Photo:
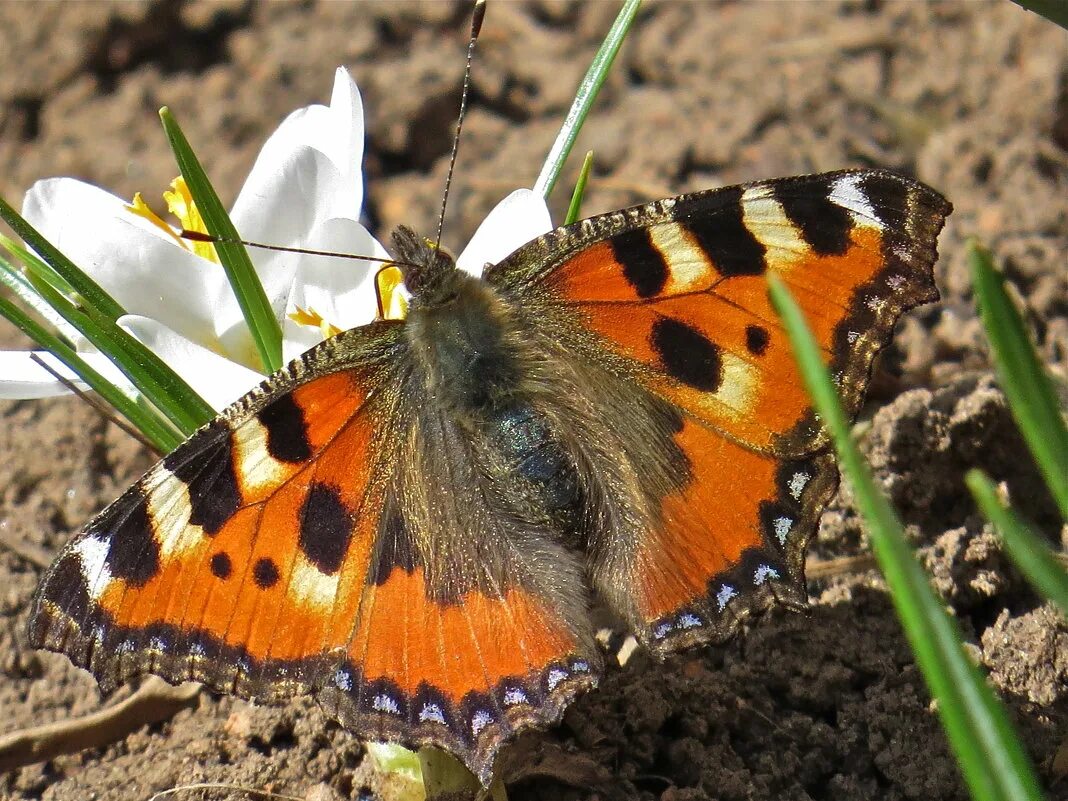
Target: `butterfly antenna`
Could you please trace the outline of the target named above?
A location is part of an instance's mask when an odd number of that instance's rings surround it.
[[[434,249],[439,251],[447,205],[458,149],[462,127],[466,111],[470,85],[470,79],[475,46],[483,23],[486,7],[486,0],[476,0],[472,13],[471,29],[461,96],[460,109],[455,130],[449,166],[445,184]]]
[[[278,252],[375,262],[388,265],[411,266],[407,263],[393,259],[333,251],[281,246],[245,240],[220,237],[194,230],[183,229],[178,233],[181,238],[189,241],[216,244],[235,244]]]
[[[76,384],[60,374],[35,353],[31,353],[31,359],[81,400],[86,403],[103,418],[112,423],[147,448],[150,452],[159,455],[158,447],[140,432],[113,414],[109,408],[97,399],[80,389]]]

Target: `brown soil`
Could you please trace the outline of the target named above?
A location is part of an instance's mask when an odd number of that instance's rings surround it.
[[[861,430],[868,455],[907,523],[929,571],[1006,702],[1052,798],[1068,799],[1068,626],[1013,571],[962,489],[961,474],[973,464],[989,469],[1054,540],[1064,536],[995,385],[975,315],[962,244],[975,233],[997,250],[1047,360],[1062,377],[1068,360],[1068,202],[1068,48],[1064,32],[1009,3],[876,2],[651,4],[643,12],[577,148],[596,150],[597,167],[585,210],[591,213],[665,195],[745,180],[860,165],[881,165],[911,172],[944,192],[957,207],[942,238],[937,274],[944,302],[908,314],[876,374]],[[164,102],[174,109],[224,196],[233,197],[261,142],[290,109],[328,98],[335,65],[349,65],[364,94],[368,112],[368,215],[374,231],[404,222],[429,231],[439,201],[462,67],[467,12],[461,3],[98,3],[0,4],[0,193],[15,203],[36,178],[73,174],[127,196],[157,197],[176,172],[155,114]],[[811,614],[774,613],[725,647],[698,650],[658,666],[639,657],[570,710],[558,729],[522,745],[509,788],[514,799],[960,799],[965,791],[879,575],[863,572],[811,583]],[[319,799],[389,797],[359,744],[306,702],[269,710],[203,693],[195,707],[106,746],[0,775],[0,798],[140,799],[177,784],[214,780]],[[459,246],[491,205],[511,188],[532,183],[578,80],[615,12],[615,3],[491,2],[475,70],[473,99],[452,200],[447,242]],[[141,448],[75,400],[0,403],[0,534],[51,553],[150,463]],[[90,711],[102,704],[94,682],[60,657],[25,648],[26,606],[42,570],[6,548],[0,551],[0,734]],[[812,556],[825,559],[867,552],[853,500],[845,492],[825,515]],[[0,323],[0,346],[26,345],[10,327]],[[567,192],[556,197],[557,220]]]

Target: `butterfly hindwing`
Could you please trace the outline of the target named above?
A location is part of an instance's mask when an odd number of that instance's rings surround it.
[[[651,512],[647,525],[595,532],[590,568],[597,588],[655,650],[726,637],[746,614],[765,607],[771,597],[803,601],[803,553],[822,508],[837,484],[837,472],[791,356],[789,344],[767,297],[766,278],[771,272],[783,279],[805,311],[851,415],[858,410],[876,352],[885,345],[902,310],[938,298],[933,279],[935,241],[950,207],[941,196],[919,183],[886,171],[862,170],[783,179],[685,195],[584,220],[535,240],[487,271],[487,278],[506,297],[523,298],[532,328],[549,327],[560,342],[560,358],[599,364],[619,387],[604,394],[653,395],[679,413],[670,446],[684,454],[688,465],[678,481],[643,486]],[[632,446],[629,457],[640,476],[664,460],[664,439]]]

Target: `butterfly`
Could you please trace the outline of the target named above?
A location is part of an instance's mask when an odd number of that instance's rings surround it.
[[[406,320],[382,320],[338,334],[302,355],[201,428],[88,524],[60,553],[35,594],[30,621],[31,644],[65,653],[96,676],[105,691],[146,672],[272,703],[309,693],[345,727],[366,738],[446,748],[488,784],[500,746],[524,729],[552,724],[603,672],[589,609],[603,603],[656,656],[729,637],[746,618],[776,603],[804,605],[804,550],[839,477],[826,436],[804,392],[786,337],[766,295],[766,276],[779,275],[805,310],[850,413],[857,413],[874,359],[905,309],[938,299],[933,277],[937,237],[951,206],[932,188],[887,171],[855,170],[773,180],[688,194],[585,219],[532,240],[475,279],[407,227],[393,233],[394,252],[412,297]]]

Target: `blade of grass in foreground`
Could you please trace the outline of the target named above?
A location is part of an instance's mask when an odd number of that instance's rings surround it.
[[[641,0],[626,0],[615,21],[610,29],[579,86],[572,104],[532,190],[547,200],[555,185],[582,126],[605,80],[615,58],[641,6]]]
[[[159,112],[165,131],[175,155],[179,168],[208,231],[215,239],[215,249],[237,299],[266,373],[274,373],[282,367],[282,333],[281,328],[245,247],[239,242],[240,236],[173,115],[165,106]]]
[[[48,319],[58,313],[69,325],[60,329],[68,333],[71,327],[87,339],[113,362],[156,409],[187,435],[216,415],[214,410],[158,356],[119,326],[116,321],[126,311],[87,274],[74,264],[13,209],[0,199],[0,209],[5,219],[33,250],[27,249],[5,237],[3,243],[26,267],[25,272],[6,262],[0,268],[18,282],[17,293],[21,298],[26,290],[32,290],[40,300],[26,302],[33,309],[43,303],[52,307],[52,313],[41,315]]]
[[[126,313],[120,304],[54,246],[4,200],[0,197],[0,217],[32,250],[36,252],[61,281],[70,286],[84,301],[88,305],[97,310],[104,316],[115,319]]]
[[[1012,413],[1064,518],[1068,522],[1068,429],[1059,409],[1055,391],[1044,370],[1020,316],[1004,288],[1004,280],[994,267],[990,252],[973,240],[968,243],[968,255],[981,318],[991,344],[997,370]]]
[[[581,207],[585,191],[592,168],[593,160],[593,150],[587,152],[575,186],[569,206],[563,225],[569,225],[575,222],[580,218],[581,212]]]
[[[1050,549],[1036,533],[1012,509],[1000,501],[995,483],[981,471],[973,469],[966,474],[965,481],[985,517],[992,522],[1001,535],[1006,550],[1014,563],[1029,581],[1042,595],[1055,603],[1068,616],[1068,574],[1056,561]]]
[[[1012,0],[1017,4],[1068,30],[1068,2],[1064,0]]]
[[[146,436],[161,453],[168,453],[180,444],[183,437],[152,412],[142,407],[135,401],[127,396],[88,364],[67,344],[45,327],[39,324],[12,302],[0,295],[0,313],[28,336],[39,346],[53,355],[69,368],[105,401]]]
[[[917,662],[938,705],[939,715],[973,798],[979,801],[1041,801],[1041,793],[1035,773],[999,702],[965,652],[958,627],[946,613],[905,540],[900,522],[884,497],[878,491],[853,440],[848,423],[816,342],[806,326],[803,314],[780,279],[769,276],[771,299],[787,330],[807,388],[836,445],[842,469],[851,484],[869,530],[873,550],[889,586],[896,609]]]

